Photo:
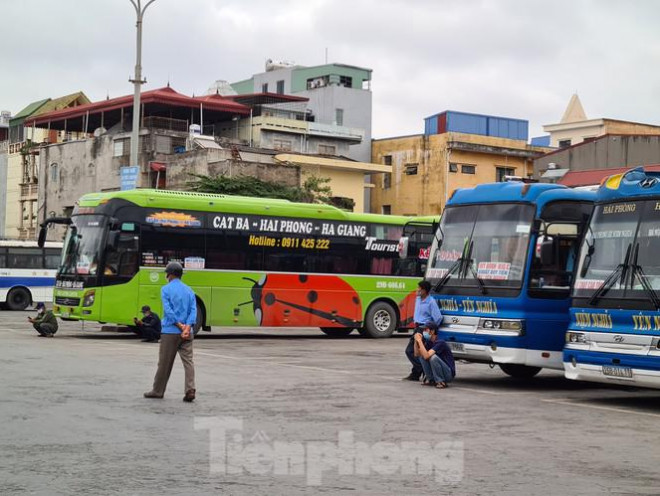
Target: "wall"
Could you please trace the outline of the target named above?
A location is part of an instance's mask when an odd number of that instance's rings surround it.
[[[263,84],[268,82],[268,93],[277,93],[277,81],[282,80],[284,81],[284,94],[292,94],[292,72],[294,68],[290,67],[262,73],[253,76],[253,93],[261,93]]]
[[[0,153],[0,205],[6,205],[6,191],[7,183],[8,161],[8,153]],[[5,215],[4,213],[0,215],[0,238],[5,238]]]
[[[296,93],[307,90],[307,79],[330,75],[334,75],[347,76],[352,78],[353,86],[354,89],[362,89],[362,82],[370,80],[371,76],[371,71],[355,67],[338,64],[329,64],[313,67],[301,67],[296,69],[293,74],[292,91]]]
[[[559,150],[541,157],[534,161],[534,175],[538,178],[548,167],[548,163],[556,163],[558,168],[576,170],[599,169],[621,167],[632,167],[647,164],[660,164],[660,136],[646,135],[607,135],[593,141],[568,148]]]
[[[372,194],[371,211],[375,213],[381,213],[383,205],[391,205],[391,214],[404,215],[437,215],[441,212],[448,197],[455,188],[473,187],[479,184],[496,181],[496,167],[508,167],[514,169],[514,174],[525,177],[532,174],[532,157],[542,155],[548,148],[532,147],[522,141],[457,133],[445,133],[428,136],[419,135],[373,141],[372,153],[374,163],[383,163],[386,155],[391,155],[393,169],[390,189],[384,189],[384,174],[376,175]],[[466,174],[461,172],[461,164],[476,165],[475,174]],[[406,164],[417,164],[417,175],[406,175]],[[454,173],[449,171],[449,163],[457,163],[458,171]],[[470,151],[459,148],[474,148]]]
[[[551,146],[555,147],[559,146],[559,141],[570,139],[572,146],[581,143],[586,139],[597,137],[607,134],[660,134],[660,126],[608,119],[593,119],[591,120],[545,126],[544,129],[551,134]]]

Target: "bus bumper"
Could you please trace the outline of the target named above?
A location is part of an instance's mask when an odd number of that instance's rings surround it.
[[[563,355],[563,362],[565,377],[572,380],[584,381],[642,387],[660,388],[660,358],[635,355],[627,355],[596,352],[583,352],[567,349]],[[631,375],[628,377],[612,375],[612,369]],[[608,367],[610,370],[607,374],[606,371]]]
[[[472,343],[461,342],[456,339],[448,339],[447,341],[453,353],[455,359],[462,359],[468,361],[501,364],[517,364],[535,367],[548,368],[562,370],[562,356],[561,352],[555,351],[549,351],[500,346],[494,342],[488,345]]]

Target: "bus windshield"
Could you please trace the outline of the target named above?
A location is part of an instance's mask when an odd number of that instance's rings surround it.
[[[513,204],[489,204],[487,205],[470,205],[449,207],[445,210],[438,233],[432,247],[426,278],[437,287],[442,280],[443,287],[480,285],[511,288],[521,288],[532,224],[534,217],[534,209],[533,205]]]
[[[98,265],[102,251],[102,243],[106,221],[104,216],[96,215],[81,215],[72,217],[72,222],[67,231],[62,254],[62,262],[57,275],[95,275],[98,271]]]
[[[660,250],[660,212],[657,202],[653,201],[630,201],[600,205],[596,207],[582,246],[578,271],[573,293],[573,297],[588,297],[593,305],[599,305],[600,301],[613,298],[617,300],[624,299],[644,300],[653,303],[657,298],[655,292],[660,291],[660,260],[657,255]]]

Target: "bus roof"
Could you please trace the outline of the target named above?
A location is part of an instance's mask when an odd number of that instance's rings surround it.
[[[33,248],[37,248],[37,240],[18,240],[4,239],[0,239],[0,247],[18,247]],[[62,248],[63,244],[64,243],[60,242],[46,241],[44,245],[45,248]]]
[[[456,190],[447,203],[447,206],[475,204],[513,202],[535,204],[539,210],[548,202],[560,200],[589,201],[595,201],[596,192],[572,189],[559,184],[537,183],[507,182],[499,182],[497,183],[482,184],[472,188],[465,188]]]
[[[299,217],[314,218],[403,225],[411,219],[411,217],[347,212],[331,205],[323,204],[296,203],[288,200],[225,195],[191,192],[145,189],[135,189],[133,190],[85,194],[79,201],[79,207],[96,207],[112,199],[122,199],[147,208],[169,208],[207,212],[224,212],[289,217]]]
[[[602,202],[633,197],[654,196],[660,196],[660,172],[648,171],[642,167],[638,167],[619,174],[613,175],[604,180],[597,192],[597,201]]]

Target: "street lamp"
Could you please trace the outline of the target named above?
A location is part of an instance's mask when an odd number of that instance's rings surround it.
[[[138,146],[139,134],[140,112],[140,99],[141,85],[147,81],[142,79],[141,68],[142,23],[145,10],[156,0],[149,0],[142,9],[141,0],[129,0],[133,5],[135,9],[137,17],[136,27],[137,31],[136,56],[135,73],[133,79],[128,80],[134,84],[133,119],[133,123],[131,140],[130,161],[130,166],[138,166]]]

